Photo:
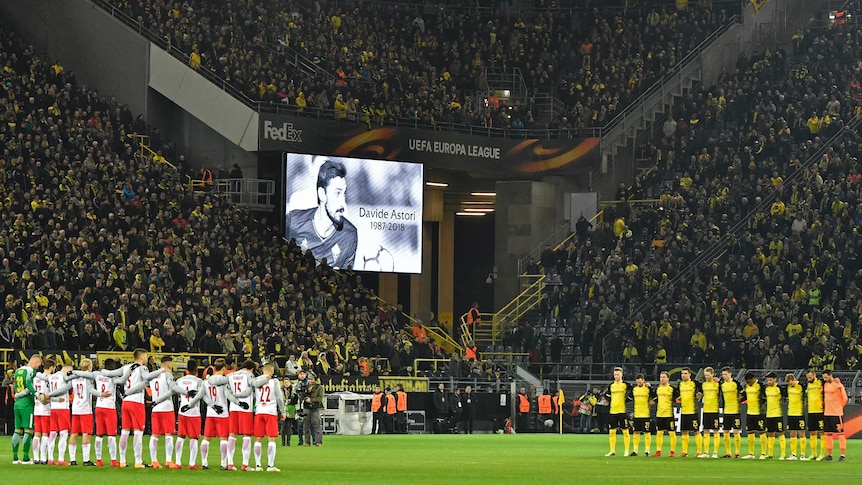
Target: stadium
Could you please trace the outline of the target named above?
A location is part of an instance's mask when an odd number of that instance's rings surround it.
[[[683,479],[720,483],[743,476],[853,480],[862,472],[862,341],[862,205],[862,39],[859,0],[293,0],[224,2],[196,0],[0,0],[0,369],[0,470],[13,480],[226,482],[287,477],[326,483],[467,481],[473,483],[576,480],[646,483]]]

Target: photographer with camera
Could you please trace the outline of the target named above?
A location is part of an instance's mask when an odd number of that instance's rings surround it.
[[[304,431],[305,399],[308,386],[307,373],[304,369],[300,369],[297,374],[297,380],[293,388],[295,407],[296,413],[296,431],[298,438],[298,446],[303,446],[304,442]]]
[[[315,446],[322,446],[321,411],[323,409],[324,389],[317,383],[315,374],[309,374],[306,390],[303,401],[303,422],[304,446],[311,446],[312,438]]]

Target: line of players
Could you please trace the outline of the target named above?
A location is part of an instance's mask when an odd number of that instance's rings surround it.
[[[723,458],[740,458],[742,445],[740,403],[747,403],[745,418],[747,437],[747,452],[742,459],[754,459],[757,437],[760,442],[760,459],[772,459],[775,455],[776,437],[780,446],[780,460],[832,460],[834,438],[838,437],[840,448],[839,461],[845,461],[846,441],[843,430],[843,410],[848,400],[846,391],[839,379],[833,378],[831,371],[823,371],[821,380],[814,371],[807,371],[806,382],[799,382],[792,373],[785,376],[786,386],[778,386],[778,377],[773,371],[767,374],[764,386],[751,371],[745,374],[745,385],[734,380],[730,367],[723,367],[719,379],[711,366],[704,369],[704,382],[695,381],[689,368],[682,368],[679,385],[671,386],[667,371],[661,371],[659,385],[654,387],[638,373],[635,386],[623,381],[623,370],[617,367],[607,392],[610,402],[609,456],[615,456],[618,429],[623,434],[625,456],[637,456],[641,435],[645,440],[644,455],[649,457],[653,430],[657,438],[654,456],[662,456],[664,433],[670,437],[670,457],[676,456],[677,432],[673,409],[676,402],[680,405],[681,458],[688,455],[690,437],[695,436],[697,458],[718,458],[722,436],[725,450]],[[786,401],[786,421],[790,439],[790,453],[787,457],[783,405]],[[633,423],[630,429],[625,403],[633,399]],[[698,402],[702,412],[702,433],[698,410]],[[654,428],[651,408],[654,404],[655,408]],[[806,440],[810,445],[810,454],[806,455]],[[709,454],[711,438],[713,442],[712,455]],[[632,436],[634,448],[629,452]]]
[[[243,362],[241,369],[226,376],[226,360],[218,358],[213,364],[214,373],[204,380],[196,376],[197,361],[189,359],[186,375],[174,381],[172,357],[166,356],[161,359],[161,368],[150,372],[146,366],[147,352],[137,348],[133,354],[133,363],[119,367],[115,361],[106,360],[103,370],[93,372],[91,360],[83,360],[78,371],[67,365],[58,370],[53,360],[33,356],[21,375],[22,380],[16,383],[16,400],[35,395],[31,422],[16,422],[16,434],[30,432],[32,436],[33,460],[29,459],[25,443],[24,460],[18,460],[17,445],[13,440],[14,464],[76,465],[77,437],[82,436],[82,461],[85,466],[103,466],[103,441],[106,437],[111,467],[127,467],[126,454],[131,436],[135,468],[160,468],[181,469],[185,441],[190,442],[188,469],[209,469],[210,441],[219,438],[220,470],[235,470],[234,457],[236,442],[241,439],[242,471],[261,471],[262,439],[267,438],[267,472],[281,471],[275,466],[276,444],[280,428],[279,421],[285,418],[285,403],[279,380],[273,377],[274,369],[270,363],[261,367],[261,376],[254,376],[258,366],[252,361]],[[148,386],[152,394],[151,433],[149,444],[150,464],[143,463],[143,437],[146,417],[144,392]],[[116,439],[118,424],[116,386],[122,386],[119,450]],[[158,442],[164,436],[165,466],[158,461]],[[90,439],[95,424],[95,463],[91,462]],[[205,403],[206,411],[201,440],[202,419],[200,402]],[[179,395],[178,421],[172,396]],[[255,466],[248,465],[253,448]],[[22,411],[21,421],[26,421],[26,412]],[[33,376],[29,383],[26,378],[27,373]],[[196,464],[199,450],[201,465]],[[42,372],[35,372],[42,365]]]

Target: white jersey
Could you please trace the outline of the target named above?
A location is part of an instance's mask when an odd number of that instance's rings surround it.
[[[249,391],[251,386],[250,382],[253,376],[245,370],[240,370],[227,376],[228,380],[229,391],[236,396],[245,393],[249,395],[245,397],[235,397],[237,403],[244,402],[248,405],[248,409],[243,409],[239,404],[230,403],[230,412],[238,412],[253,413],[253,402],[254,398],[253,393]]]
[[[101,374],[100,374],[95,377],[95,386],[99,396],[96,400],[96,408],[109,409],[116,410],[116,386],[111,378]],[[109,397],[101,397],[101,393],[109,393]]]
[[[173,392],[171,388],[172,384],[172,380],[167,373],[163,373],[151,380],[149,386],[152,391],[152,399],[154,403],[158,401],[162,398],[169,395]],[[174,412],[173,400],[169,398],[154,405],[151,412]]]
[[[51,398],[51,402],[50,404],[52,412],[56,410],[68,410],[70,409],[68,392]],[[63,374],[57,373],[49,375],[49,391],[52,393],[60,389],[68,387]]]
[[[197,396],[193,398],[187,395],[180,395],[180,410],[179,415],[187,417],[200,417],[200,407],[198,403],[203,396]],[[197,390],[201,393],[204,391],[199,388],[199,386],[202,380],[196,376],[190,375],[185,375],[175,382],[179,387],[186,390],[187,392]],[[189,406],[188,411],[182,411],[182,406]]]
[[[269,379],[267,383],[255,390],[255,414],[271,415],[278,416],[278,395],[281,391],[279,386],[279,382],[275,379]]]
[[[147,367],[142,365],[131,370],[126,382],[124,386],[124,390],[127,391],[144,383],[143,373],[147,371]],[[139,392],[129,395],[127,394],[123,396],[123,402],[132,402],[144,404],[144,392]],[[126,364],[130,366],[133,364]]]
[[[90,392],[90,389],[92,385],[89,379],[79,377],[71,381],[73,394],[72,409],[72,415],[93,415],[92,400],[92,396]]]
[[[41,403],[37,397],[41,394],[49,394],[49,390],[48,382],[39,378],[35,378],[33,381],[34,388],[36,392],[36,397],[34,411],[34,416],[50,416],[51,412],[50,404],[46,405]]]
[[[207,417],[229,417],[228,400],[225,393],[225,385],[227,381],[224,376],[213,375],[205,380],[205,390],[206,396],[209,400],[208,404],[211,404],[207,412]],[[223,412],[219,413],[212,406],[221,406]]]

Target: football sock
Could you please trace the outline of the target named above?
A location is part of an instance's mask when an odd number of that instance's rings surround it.
[[[59,462],[65,461],[66,452],[68,441],[68,431],[64,430],[59,432],[57,443],[58,459]]]
[[[628,429],[626,428],[627,429],[623,429],[624,451],[625,454],[628,454],[630,450],[630,445],[631,445],[630,441],[631,439],[630,434]],[[270,466],[275,466],[272,464],[270,464]],[[272,443],[269,444],[272,445]]]
[[[91,461],[91,444],[89,443],[85,443],[87,444],[82,444],[82,461],[87,462]]]
[[[77,448],[77,444],[75,443],[71,443],[68,445],[69,455],[69,461],[74,461],[76,460]]]
[[[227,465],[234,465],[234,456],[236,444],[236,437],[229,437],[227,443]]]
[[[669,431],[670,441],[670,452],[674,452],[677,442],[677,436],[675,432],[671,431],[670,433]]]
[[[185,441],[184,437],[177,437],[175,447],[176,453],[176,457],[173,462],[178,465],[182,463],[181,459],[182,457],[184,446],[184,441]]]
[[[775,438],[774,436],[769,436],[767,439],[767,449],[766,454],[771,457],[774,456]]]
[[[724,443],[726,454],[730,455],[733,454],[731,446],[731,437],[730,433],[725,432],[723,436],[724,440]]]
[[[703,453],[703,436],[699,433],[695,432],[695,441],[697,450],[697,454],[699,455]]]
[[[790,452],[791,456],[796,455],[797,451],[798,443],[798,438],[796,437],[791,437],[789,441],[790,441]]]
[[[143,454],[143,430],[134,430],[133,448],[133,452],[135,460],[135,464],[143,464],[142,452]]]
[[[209,440],[205,439],[201,441],[200,449],[202,466],[207,467],[208,465],[209,444]]]
[[[260,442],[255,442],[254,445],[254,456],[256,467],[260,467],[261,465],[262,443]]]
[[[750,455],[754,455],[755,449],[755,437],[753,433],[749,433],[747,437],[748,450],[748,454]]]
[[[198,452],[198,439],[191,438],[190,441],[190,446],[189,465],[193,467],[196,463]]]
[[[243,438],[242,443],[242,465],[246,467],[249,463],[249,460],[252,449],[252,439],[249,435]]]
[[[275,467],[276,449],[276,444],[272,441],[268,441],[268,454],[267,452],[268,459],[268,467]]]
[[[102,459],[103,439],[102,437],[96,437],[94,443],[96,459],[97,461]]]
[[[151,436],[149,443],[149,450],[151,462],[157,462],[158,460],[157,454],[157,450],[159,438],[158,436]]]
[[[31,453],[31,443],[33,436],[31,432],[25,431],[23,435],[22,441],[23,453],[23,457],[24,461],[29,461]]]
[[[664,431],[658,430],[660,431],[657,431],[656,451],[661,451],[663,445]]]
[[[846,453],[846,438],[844,434],[843,433],[839,435],[839,441],[840,453],[843,457]],[[25,454],[26,452],[26,447],[25,449]]]
[[[688,433],[683,433],[681,442],[682,441],[681,445],[682,445],[681,453],[686,454],[687,454],[690,440],[690,435],[689,437]]]
[[[18,460],[19,447],[22,440],[22,435],[17,431],[12,435],[12,440],[13,459]]]
[[[174,437],[168,434],[165,438],[166,462],[173,462],[174,446]]]
[[[220,462],[221,466],[227,466],[228,455],[227,450],[228,452],[228,443],[225,439],[220,439]]]
[[[121,433],[119,443],[119,459],[120,463],[126,463],[126,455],[128,443],[129,436],[130,430],[122,430]]]
[[[108,447],[110,459],[113,461],[117,459],[117,444],[115,436],[108,436]]]
[[[800,455],[804,456],[806,454],[807,448],[807,439],[804,434],[804,432],[803,431],[802,436],[799,437],[799,447]]]
[[[647,432],[644,436],[645,447],[644,448],[647,453],[649,452],[651,443],[651,435]]]
[[[765,450],[766,450],[768,445],[767,442],[767,438],[766,434],[761,434],[760,437],[760,444],[761,454],[765,454]]]
[[[639,448],[640,440],[640,435],[639,433],[635,433],[632,437],[633,449],[634,452],[637,452]]]
[[[781,456],[785,456],[786,452],[787,444],[785,436],[783,434],[779,436],[779,444],[780,446]]]
[[[615,452],[616,442],[616,434],[617,430],[616,429],[613,429],[609,430],[609,442],[610,452],[613,453]]]
[[[825,456],[826,452],[827,444],[826,436],[821,436],[820,443],[820,456]]]
[[[32,444],[33,456],[34,461],[42,461],[41,447],[41,443],[42,439],[40,436],[34,436]]]
[[[811,452],[810,456],[813,457],[817,457],[818,455],[818,437],[816,434],[812,433],[810,437],[810,446]]]
[[[53,462],[55,453],[54,453],[56,441],[57,434],[58,433],[54,432],[49,433],[47,442],[43,444],[43,455],[47,456],[47,462]]]
[[[703,452],[708,454],[709,452],[711,437],[709,433],[705,433],[702,438],[702,440]]]
[[[827,434],[825,439],[826,447],[825,445],[826,450],[826,454],[830,455],[831,456],[833,452],[834,440],[834,438],[832,434]]]
[[[734,441],[736,452],[736,454],[741,454],[742,439],[741,434],[737,433],[734,436]]]

